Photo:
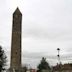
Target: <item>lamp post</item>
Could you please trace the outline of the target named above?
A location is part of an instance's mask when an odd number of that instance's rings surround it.
[[[58,53],[57,58],[58,56],[59,65],[60,63],[60,56],[59,51],[60,53],[60,48],[57,48]]]
[[[57,58],[58,56],[58,60],[59,64],[58,62],[59,69],[59,72],[61,72],[61,67],[60,56],[60,48],[57,48],[58,53]]]

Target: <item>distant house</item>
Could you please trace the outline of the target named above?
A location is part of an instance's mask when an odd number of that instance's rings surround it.
[[[72,64],[70,63],[66,64],[61,65],[63,64],[60,65],[57,65],[53,67],[53,72],[61,72],[59,71],[64,72],[72,72]]]
[[[30,72],[37,72],[37,70],[35,69],[30,69]]]

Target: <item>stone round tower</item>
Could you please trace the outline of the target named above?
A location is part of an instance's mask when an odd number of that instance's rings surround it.
[[[18,7],[13,14],[13,23],[12,30],[12,34],[11,47],[11,59],[10,66],[11,72],[15,72],[13,71],[18,72],[22,72],[20,71],[21,67],[21,39],[22,29],[22,25],[21,27],[22,23],[22,15]]]

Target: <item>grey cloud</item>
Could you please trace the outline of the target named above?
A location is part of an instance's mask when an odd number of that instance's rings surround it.
[[[72,48],[70,47],[69,46],[66,50],[67,53],[72,54]]]
[[[37,26],[36,26],[36,23],[34,23],[34,25],[33,25],[33,23],[32,24],[30,23],[30,25],[28,26],[28,23],[27,26],[23,27],[23,37],[36,37],[36,38],[41,38],[42,39],[43,38],[44,39],[45,38],[45,39],[50,39],[50,40],[57,40],[57,39],[62,41],[62,40],[71,40],[72,41],[72,33],[71,32],[72,32],[72,29],[71,28],[66,28],[66,27],[65,28],[63,27],[63,28],[60,27],[60,28],[59,27],[58,28],[57,27],[54,28],[52,27],[50,28],[48,27],[48,25],[46,25],[45,27],[44,26],[40,26],[40,24],[39,25],[37,24]],[[30,25],[33,25],[33,26],[30,26]],[[35,25],[35,26],[34,26]],[[25,28],[26,27],[26,28]]]

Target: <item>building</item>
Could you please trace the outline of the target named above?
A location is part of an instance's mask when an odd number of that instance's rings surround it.
[[[57,65],[53,67],[53,72],[72,72],[72,63],[67,63],[69,64],[62,64],[64,65],[60,64],[62,65]]]
[[[11,58],[10,67],[9,71],[12,72],[21,72],[22,68],[21,64],[22,66],[21,61],[21,39],[22,29],[21,25],[22,27],[22,15],[18,7],[13,14],[13,21],[12,30],[12,34],[11,47]]]

